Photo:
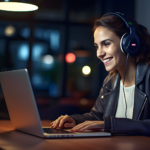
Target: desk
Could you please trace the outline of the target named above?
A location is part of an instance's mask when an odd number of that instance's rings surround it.
[[[0,120],[0,148],[4,149],[5,150],[51,150],[55,149],[56,150],[110,150],[150,150],[150,137],[142,136],[117,136],[107,137],[89,138],[85,138],[55,139],[42,139],[37,137],[13,130],[11,123],[9,120]],[[46,121],[42,121],[42,126],[48,126],[50,122],[45,120]]]

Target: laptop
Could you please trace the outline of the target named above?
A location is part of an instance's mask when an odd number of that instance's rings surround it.
[[[52,129],[49,127],[42,128],[41,122],[38,111],[35,99],[30,81],[27,69],[19,69],[21,70],[17,70],[2,72],[0,74],[0,81],[4,96],[9,114],[11,121],[12,125],[14,128],[16,130],[36,136],[43,138],[56,138],[85,137],[111,136],[111,133],[103,132],[70,132],[69,130],[63,129]]]

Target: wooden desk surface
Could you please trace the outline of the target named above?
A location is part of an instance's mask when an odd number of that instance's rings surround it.
[[[107,150],[111,149],[112,150],[150,150],[150,137],[142,136],[116,136],[108,137],[88,138],[80,138],[60,139],[44,139],[40,138],[17,131],[14,131],[9,120],[0,120],[0,150],[28,150],[54,150],[52,149],[59,150]],[[51,121],[42,121],[42,125],[44,126],[48,126],[50,122]]]

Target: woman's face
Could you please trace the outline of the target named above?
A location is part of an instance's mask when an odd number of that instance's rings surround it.
[[[104,64],[107,71],[112,71],[118,69],[116,70],[120,71],[125,68],[126,55],[121,51],[120,46],[120,38],[113,32],[107,28],[102,26],[98,26],[100,27],[97,27],[94,33],[94,44],[97,50],[97,56]]]

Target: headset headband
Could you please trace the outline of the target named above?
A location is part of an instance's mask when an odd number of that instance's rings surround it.
[[[115,15],[122,19],[125,23],[128,28],[130,29],[130,33],[135,32],[135,29],[132,22],[129,17],[125,16],[123,13],[117,12],[116,13],[110,12],[111,13],[104,14],[102,17],[110,15]]]

